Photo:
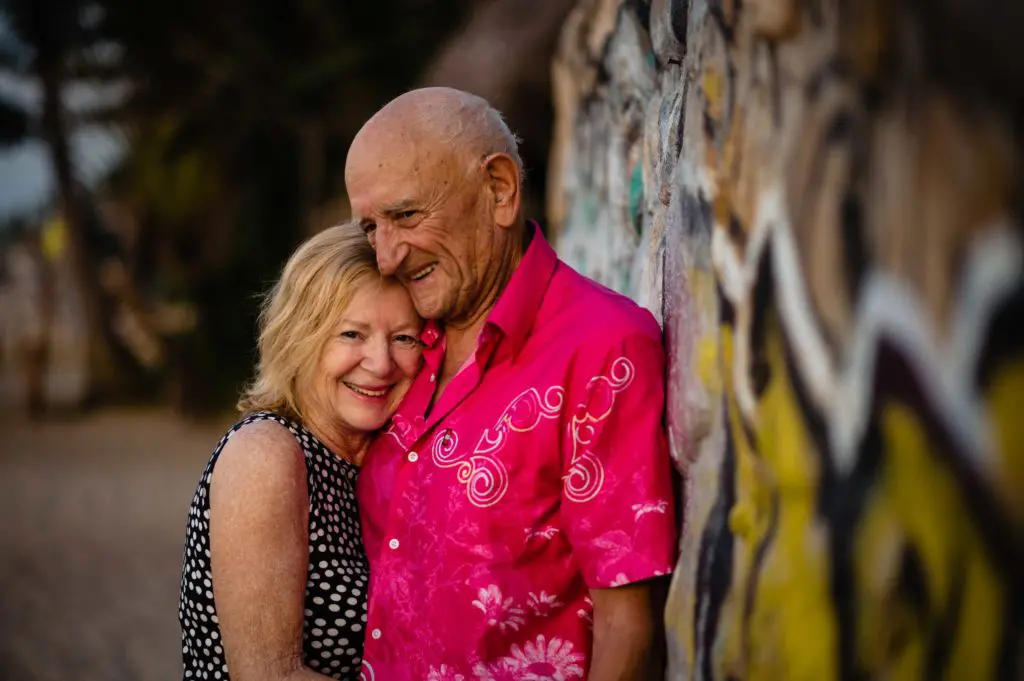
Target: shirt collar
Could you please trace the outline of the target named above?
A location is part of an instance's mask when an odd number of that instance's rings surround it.
[[[433,349],[437,344],[443,335],[442,329],[439,323],[435,320],[427,320],[419,336],[419,338],[425,349]]]
[[[487,324],[497,327],[501,332],[513,359],[519,354],[536,317],[558,262],[557,255],[545,239],[538,225],[532,221],[528,221],[527,228],[532,234],[529,245],[521,261],[488,317]]]

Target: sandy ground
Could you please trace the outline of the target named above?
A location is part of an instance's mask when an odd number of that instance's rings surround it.
[[[81,419],[28,425],[9,414],[0,414],[0,678],[4,681],[166,681],[181,678],[179,633],[176,616],[180,562],[188,504],[204,464],[231,417],[201,424],[184,422],[165,412],[147,409],[97,413]]]

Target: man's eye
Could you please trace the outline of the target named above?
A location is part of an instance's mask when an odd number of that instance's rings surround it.
[[[371,222],[367,222],[362,224],[362,228],[365,234],[368,236],[375,232],[376,228],[376,224]]]
[[[410,219],[417,214],[417,210],[407,210],[396,213],[396,217],[400,220],[405,220]]]

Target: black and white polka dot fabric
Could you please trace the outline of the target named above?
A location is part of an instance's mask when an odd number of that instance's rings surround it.
[[[304,608],[303,645],[305,664],[318,672],[337,679],[359,679],[366,618],[366,598],[368,583],[368,565],[363,546],[355,495],[356,467],[334,455],[303,426],[274,414],[258,413],[244,419],[230,429],[217,446],[203,473],[190,507],[181,582],[179,617],[182,630],[183,678],[224,681],[230,678],[221,638],[211,576],[209,528],[209,496],[211,473],[227,440],[246,424],[261,420],[274,420],[288,428],[300,443],[305,454],[309,496],[309,560]]]

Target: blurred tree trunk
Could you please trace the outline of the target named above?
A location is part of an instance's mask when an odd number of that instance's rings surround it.
[[[575,4],[574,0],[548,0],[542,3],[534,0],[494,0],[479,5],[463,29],[452,38],[427,70],[420,85],[454,87],[482,96],[503,113],[510,127],[522,140],[520,151],[525,165],[524,212],[529,217],[543,218],[547,162],[552,135],[553,109],[552,105],[551,64],[563,22]]]
[[[48,260],[41,243],[43,235],[37,234],[29,239],[29,253],[34,264],[35,283],[38,295],[30,303],[35,309],[35,323],[29,325],[35,332],[30,332],[22,357],[24,364],[25,403],[29,417],[33,419],[39,419],[45,415],[48,405],[48,382],[53,354],[54,328],[56,314],[56,274],[54,264]]]
[[[98,258],[93,249],[94,239],[90,238],[90,228],[83,212],[83,201],[75,181],[62,97],[64,78],[65,45],[54,25],[56,15],[49,0],[33,0],[29,5],[32,45],[36,50],[35,71],[42,89],[42,132],[48,146],[59,196],[60,211],[65,224],[70,262],[84,313],[89,377],[86,399],[124,386],[132,364],[112,328],[110,310],[100,283]]]
[[[321,195],[324,190],[324,181],[326,169],[325,148],[326,137],[323,124],[319,121],[308,121],[298,130],[299,150],[299,212],[300,222],[304,234],[311,234],[317,231],[314,215],[316,209],[321,203]]]

